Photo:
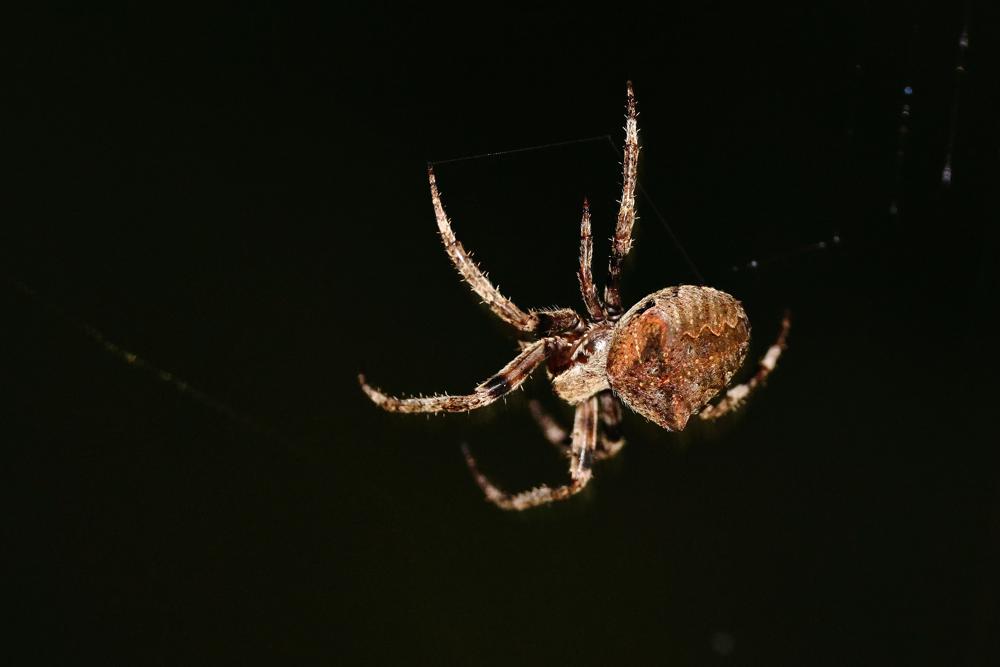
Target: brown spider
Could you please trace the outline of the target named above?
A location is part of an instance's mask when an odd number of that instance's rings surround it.
[[[480,473],[468,449],[463,447],[466,462],[487,499],[503,509],[519,510],[567,498],[581,491],[591,479],[593,460],[613,457],[625,444],[618,431],[622,411],[615,396],[638,413],[668,430],[681,431],[692,414],[712,420],[738,407],[774,368],[782,351],[790,324],[786,314],[777,340],[761,360],[756,374],[747,382],[730,388],[717,404],[707,403],[725,387],[743,363],[749,344],[750,326],[742,306],[732,296],[712,288],[686,285],[665,288],[646,297],[624,313],[619,291],[622,264],[631,247],[631,233],[634,222],[637,161],[639,152],[636,103],[630,81],[628,85],[623,190],[609,264],[609,279],[601,301],[591,275],[592,243],[589,207],[585,199],[581,227],[579,282],[588,317],[569,309],[524,311],[499,293],[456,238],[444,210],[432,169],[428,170],[433,206],[444,247],[459,273],[495,314],[524,334],[538,338],[532,342],[521,342],[521,354],[468,395],[402,399],[384,394],[359,378],[362,389],[375,404],[390,412],[458,412],[482,408],[521,386],[533,371],[545,362],[556,395],[577,408],[571,437],[533,401],[529,405],[546,438],[569,454],[571,483],[554,488],[542,486],[517,494],[507,494]]]

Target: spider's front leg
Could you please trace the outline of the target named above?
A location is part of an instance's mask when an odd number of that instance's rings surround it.
[[[576,409],[570,454],[570,476],[572,481],[566,485],[555,487],[541,486],[528,491],[516,494],[510,494],[503,491],[496,486],[478,470],[476,463],[467,447],[463,444],[463,454],[475,480],[490,502],[505,510],[522,510],[568,498],[582,490],[593,476],[591,471],[597,440],[598,412],[598,398],[594,396],[579,404]]]
[[[591,231],[591,218],[588,199],[584,199],[580,233],[580,252],[578,278],[582,297],[591,320],[598,321],[605,319],[606,315],[604,308],[597,293],[596,287],[593,281],[592,268],[593,242]]]
[[[433,169],[429,166],[428,175],[433,207],[441,239],[446,251],[454,266],[470,287],[497,316],[520,331],[526,333],[536,332],[539,327],[539,321],[534,313],[523,311],[508,298],[504,297],[472,259],[471,255],[456,238],[443,205]]]
[[[604,305],[609,315],[620,316],[623,310],[620,292],[620,278],[623,263],[632,246],[632,231],[636,217],[635,204],[635,192],[637,184],[637,169],[639,152],[636,102],[631,82],[627,83],[626,138],[623,161],[623,189],[609,263],[608,282],[605,288]]]
[[[428,172],[432,201],[440,236],[446,252],[456,269],[470,287],[497,316],[524,334],[547,335],[577,327],[582,324],[581,318],[573,310],[566,308],[556,309],[523,311],[511,300],[501,294],[499,290],[473,260],[471,255],[457,239],[443,205],[433,169],[429,167]]]
[[[552,338],[543,338],[526,346],[518,356],[497,373],[479,385],[472,394],[461,396],[446,395],[423,398],[400,398],[388,395],[367,384],[363,375],[358,375],[359,382],[366,395],[377,405],[386,411],[410,413],[429,412],[460,412],[473,410],[488,405],[521,386],[535,369],[546,360],[550,350],[556,341]]]

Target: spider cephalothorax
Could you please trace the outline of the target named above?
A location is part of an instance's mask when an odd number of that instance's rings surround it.
[[[521,354],[468,395],[421,398],[397,398],[382,393],[359,378],[363,391],[379,406],[391,412],[458,412],[484,407],[517,388],[544,362],[556,395],[577,408],[571,435],[532,401],[530,409],[550,441],[566,450],[570,458],[570,484],[558,487],[541,486],[515,495],[502,491],[479,472],[470,453],[465,449],[466,461],[488,499],[504,509],[522,509],[570,497],[590,482],[593,460],[614,456],[624,444],[618,430],[622,412],[615,396],[638,413],[668,430],[681,430],[694,413],[705,419],[714,419],[739,406],[751,391],[760,385],[773,368],[784,346],[790,320],[785,316],[778,339],[761,360],[757,373],[747,382],[730,388],[718,403],[708,404],[725,387],[743,363],[749,345],[750,325],[741,304],[729,294],[707,287],[682,285],[656,291],[624,313],[619,288],[622,263],[630,248],[635,215],[636,171],[639,151],[635,97],[630,82],[627,87],[626,135],[623,188],[603,298],[599,297],[591,274],[592,245],[590,212],[585,199],[581,224],[579,281],[587,317],[567,308],[525,312],[499,293],[457,240],[443,208],[433,171],[429,170],[431,196],[442,242],[456,269],[495,314],[534,341],[521,343]]]

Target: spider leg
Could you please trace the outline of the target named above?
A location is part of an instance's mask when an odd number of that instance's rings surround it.
[[[568,456],[570,452],[571,437],[569,432],[547,411],[542,406],[539,401],[533,399],[529,401],[529,409],[531,414],[548,442],[549,442]]]
[[[578,276],[582,297],[590,317],[594,320],[601,320],[605,318],[604,308],[598,296],[596,287],[593,281],[592,270],[593,241],[591,234],[591,219],[588,200],[584,199],[580,236],[580,265]]]
[[[476,387],[473,394],[462,396],[445,395],[423,398],[400,398],[387,395],[367,384],[363,375],[359,375],[359,382],[363,390],[376,405],[389,412],[456,412],[473,410],[488,405],[519,387],[546,358],[553,339],[543,338],[525,347],[520,354],[498,372]]]
[[[721,401],[713,405],[708,405],[700,412],[699,417],[703,420],[710,420],[718,418],[740,407],[754,390],[761,386],[769,374],[773,371],[782,352],[786,347],[786,341],[790,326],[790,315],[786,312],[782,320],[780,333],[777,339],[760,360],[758,370],[747,382],[731,387]]]
[[[490,502],[505,510],[522,510],[556,501],[567,499],[582,490],[592,478],[591,468],[597,439],[597,396],[588,399],[577,406],[574,423],[569,472],[572,480],[569,484],[553,488],[544,485],[519,494],[508,494],[497,487],[477,469],[476,463],[467,447],[463,445],[464,456],[476,482]]]
[[[510,300],[503,296],[477,265],[455,236],[441,200],[433,169],[428,166],[428,175],[433,205],[440,235],[446,251],[455,267],[471,288],[496,315],[522,332],[535,332],[539,325],[538,318],[532,313],[523,311]]]
[[[620,425],[622,420],[623,410],[620,402],[609,389],[598,394],[599,407],[601,426],[600,449],[596,458],[602,460],[614,457],[624,446],[626,441],[621,433]]]
[[[635,220],[635,192],[637,181],[637,165],[639,152],[636,103],[631,82],[627,83],[626,139],[623,163],[623,190],[609,264],[608,284],[605,289],[605,307],[610,315],[619,315],[623,312],[619,288],[622,264],[632,245],[632,230]]]
[[[598,393],[599,413],[598,441],[594,457],[595,461],[601,461],[614,457],[626,443],[620,432],[620,424],[622,417],[621,405],[610,391]],[[569,457],[571,453],[571,438],[569,432],[536,400],[530,400],[529,409],[547,441]]]

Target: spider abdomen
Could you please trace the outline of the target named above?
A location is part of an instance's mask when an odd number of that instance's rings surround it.
[[[612,388],[632,409],[666,429],[677,431],[683,429],[691,415],[701,410],[730,380],[743,363],[749,345],[750,327],[745,312],[738,301],[728,294],[712,288],[685,285],[663,289],[642,299],[620,319],[613,334],[607,360],[607,377]]]

